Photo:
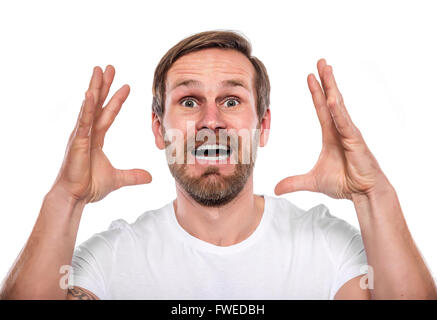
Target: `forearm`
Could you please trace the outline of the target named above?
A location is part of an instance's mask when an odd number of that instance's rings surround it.
[[[52,189],[45,197],[35,225],[28,240],[8,274],[1,291],[1,297],[5,299],[65,299],[68,289],[62,289],[60,285],[61,276],[60,269],[64,264],[70,266],[80,220],[84,205],[66,197],[59,189]]]
[[[437,293],[434,281],[407,227],[398,198],[394,189],[387,180],[376,192],[366,195],[353,195],[352,199],[357,213],[369,265],[373,268],[374,288],[371,292],[372,299],[437,299]]]

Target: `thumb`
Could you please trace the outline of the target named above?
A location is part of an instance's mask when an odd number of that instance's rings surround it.
[[[291,176],[282,180],[276,185],[275,190],[275,194],[278,195],[289,193],[297,191],[316,191],[315,182],[314,177],[309,174],[304,174],[302,175]]]
[[[134,185],[145,184],[149,183],[152,181],[152,177],[150,173],[148,171],[140,169],[132,169],[128,170],[117,170],[117,186],[121,187]]]

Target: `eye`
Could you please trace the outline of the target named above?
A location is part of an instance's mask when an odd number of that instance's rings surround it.
[[[187,98],[183,100],[182,99],[181,103],[184,107],[191,108],[196,107],[197,105],[197,104],[194,99],[190,98]]]
[[[234,107],[240,103],[239,99],[238,99],[234,97],[230,98],[225,101],[225,106],[228,107]]]

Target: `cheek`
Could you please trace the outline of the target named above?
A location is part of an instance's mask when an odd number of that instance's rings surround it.
[[[247,111],[249,112],[244,112],[237,114],[228,116],[226,120],[229,127],[235,129],[247,129],[251,130],[256,128],[258,124],[258,118],[256,114],[255,115],[251,112]]]
[[[258,116],[256,108],[254,104],[245,102],[243,107],[239,110],[228,114],[228,119],[229,123],[232,127],[237,129],[241,128],[248,129],[255,129],[258,124]]]
[[[186,121],[181,117],[174,113],[170,108],[166,113],[164,117],[163,123],[164,127],[166,130],[171,129],[177,129],[182,130],[186,127],[185,124]]]
[[[183,110],[185,109],[170,106],[166,111],[164,115],[164,119],[163,121],[165,128],[178,128],[184,130],[191,124],[199,119],[199,115],[198,112]]]

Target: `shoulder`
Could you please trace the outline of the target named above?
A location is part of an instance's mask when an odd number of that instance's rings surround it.
[[[123,219],[119,219],[112,221],[107,230],[95,234],[90,238],[81,244],[77,249],[79,251],[85,249],[96,252],[97,251],[105,250],[113,252],[121,245],[135,243],[138,237],[143,237],[152,232],[160,232],[165,226],[168,216],[168,210],[171,203],[169,203],[160,208],[147,211],[141,214],[132,224]]]
[[[312,228],[321,229],[326,228],[328,224],[338,219],[330,214],[329,209],[323,204],[319,204],[309,209],[304,209],[294,204],[287,199],[279,197],[266,196],[266,206],[270,211],[273,220],[281,224],[290,224],[302,226],[305,225]]]
[[[339,257],[342,254],[346,247],[350,247],[352,245],[359,245],[360,249],[362,247],[362,243],[360,231],[350,223],[338,217],[331,213],[327,206],[323,204],[320,204],[308,210],[311,212],[311,218],[314,229],[324,240],[328,248],[334,255]],[[349,214],[355,214],[353,211]]]
[[[270,204],[273,223],[279,228],[286,229],[300,239],[304,239],[306,242],[315,241],[322,245],[332,253],[334,259],[342,254],[343,250],[352,244],[361,245],[361,238],[360,231],[348,222],[332,214],[327,206],[321,203],[314,206],[306,210],[295,205],[288,200],[284,198],[269,197]]]
[[[271,217],[274,224],[281,225],[285,225],[294,224],[292,225],[300,224],[307,219],[307,211],[297,206],[288,200],[284,198],[269,196],[265,196],[265,209]]]
[[[284,198],[274,197],[268,196],[270,210],[274,220],[279,220],[282,222],[289,221],[290,223],[307,225],[314,229],[314,231],[319,231],[328,234],[334,232],[341,232],[341,231],[354,233],[359,232],[356,228],[344,220],[339,218],[331,213],[329,209],[326,205],[321,203],[314,206],[309,209],[305,209],[301,208]]]

